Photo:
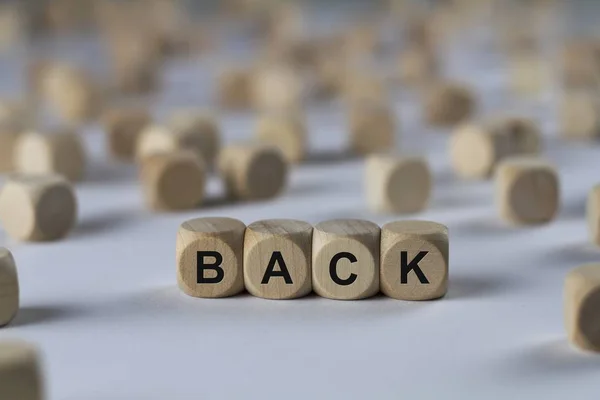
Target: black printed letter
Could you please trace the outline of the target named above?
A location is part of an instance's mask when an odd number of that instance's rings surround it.
[[[329,268],[331,279],[337,284],[342,286],[346,286],[351,284],[355,282],[358,276],[352,272],[348,278],[344,280],[340,278],[337,274],[337,263],[340,259],[344,258],[348,259],[352,263],[357,262],[357,258],[351,253],[347,252],[342,252],[335,255],[331,260]]]
[[[223,261],[223,257],[219,252],[213,251],[197,251],[197,283],[214,284],[218,283],[222,281],[224,277],[224,270],[220,266]],[[217,273],[215,277],[209,278],[204,276],[204,271],[208,269],[209,270],[213,270]],[[213,257],[216,261],[212,264],[205,264],[204,259],[206,257]]]
[[[261,282],[261,284],[268,284],[271,277],[275,277],[279,276],[283,277],[286,284],[293,284],[293,282],[285,263],[283,258],[281,252],[277,251],[273,253]],[[274,270],[276,262],[280,267],[279,271]]]
[[[414,271],[418,278],[421,284],[429,284],[429,282],[420,268],[418,264],[428,253],[427,251],[423,251],[419,252],[408,264],[408,253],[405,251],[401,251],[401,283],[406,285],[407,281],[407,276],[410,271]]]

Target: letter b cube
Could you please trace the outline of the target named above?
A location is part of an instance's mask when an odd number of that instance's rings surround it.
[[[191,296],[212,298],[232,296],[241,292],[244,288],[242,250],[246,225],[238,220],[227,218],[199,218],[184,222],[179,229],[177,237],[177,272],[178,284],[182,291]]]
[[[434,222],[424,221],[398,221],[389,223],[383,226],[381,236],[381,258],[380,271],[381,291],[386,295],[393,298],[403,300],[428,300],[441,297],[446,294],[448,283],[448,261],[449,253],[448,230],[445,226]]]

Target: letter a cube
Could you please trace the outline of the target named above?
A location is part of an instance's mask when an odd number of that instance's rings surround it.
[[[428,300],[442,297],[446,294],[448,283],[448,261],[449,253],[448,230],[445,226],[434,222],[424,221],[398,221],[389,223],[383,226],[381,236],[381,258],[380,271],[381,291],[386,295],[393,298],[403,300]]]
[[[210,217],[212,218],[200,218],[186,221],[180,226],[177,237],[177,276],[180,289],[189,296],[211,298],[232,296],[241,292],[244,288],[242,258],[245,224],[235,219]]]

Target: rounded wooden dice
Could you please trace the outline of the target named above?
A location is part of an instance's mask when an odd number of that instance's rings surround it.
[[[360,220],[331,220],[319,223],[314,227],[312,263],[313,289],[320,296],[333,299],[344,300],[350,300],[363,299],[375,295],[379,290],[379,268],[380,228],[372,222]]]
[[[261,141],[272,145],[280,149],[288,162],[293,163],[297,163],[301,161],[306,157],[307,149],[307,133],[305,123],[303,116],[296,112],[278,112],[267,114],[261,117],[257,124],[256,131],[256,137]]]
[[[596,94],[585,92],[567,92],[562,99],[560,120],[560,133],[564,138],[577,140],[580,139],[587,140],[600,138],[600,101]]]
[[[288,166],[281,151],[271,145],[256,143],[244,143],[242,144],[234,144],[224,148],[220,154],[218,164],[220,174],[223,178],[228,196],[235,199],[256,200],[273,198],[282,192],[287,182]]]
[[[133,159],[135,155],[135,149],[137,141],[141,133],[151,122],[151,117],[147,110],[142,108],[126,107],[120,107],[109,110],[103,117],[104,127],[107,139],[107,143],[109,152],[114,158],[128,161]]]
[[[29,132],[22,135],[16,143],[15,152],[15,167],[18,172],[28,174],[45,174],[54,173],[59,174],[73,182],[81,180],[84,176],[86,164],[86,153],[82,142],[77,134],[70,131],[56,131],[46,134],[35,132]]]
[[[496,200],[500,216],[506,221],[516,224],[538,224],[550,222],[557,213],[559,205],[559,182],[557,174],[553,166],[541,159],[534,157],[521,156],[508,158],[500,163],[495,173]]]
[[[245,224],[235,219],[210,217],[189,220],[181,224],[177,236],[176,256],[178,285],[183,292],[190,296],[212,298],[233,296],[244,290],[243,259],[242,251],[244,242]]]
[[[19,307],[19,286],[16,265],[13,257],[9,250],[4,248],[0,247],[0,327],[4,326],[10,323],[17,314]]]
[[[192,152],[183,150],[156,154],[143,159],[141,169],[141,179],[147,204],[151,209],[160,210],[182,210],[195,208],[200,205],[204,197],[206,181],[206,168],[202,159]]]
[[[398,221],[383,225],[381,233],[381,254],[380,273],[381,291],[386,295],[395,299],[408,300],[427,300],[439,298],[446,294],[448,285],[449,251],[448,230],[446,226],[431,221]]]
[[[9,235],[14,238],[26,241],[47,241],[61,239],[69,233],[76,221],[77,209],[77,204],[74,191],[69,182],[59,175],[28,175],[17,174],[9,176],[0,193],[0,221]]]
[[[600,352],[600,331],[597,326],[600,326],[600,264],[596,263],[581,266],[570,271],[566,278],[564,288],[564,317],[566,330],[570,342],[582,349],[596,352]]]
[[[600,247],[600,185],[596,185],[590,190],[587,201],[587,211],[586,209],[589,236],[591,242]]]
[[[11,340],[0,341],[0,398],[8,400],[10,399],[19,400],[41,400],[45,398],[40,360],[40,356],[36,347],[26,342]]]
[[[440,83],[431,87],[426,94],[425,98],[424,111],[426,121],[434,126],[451,127],[469,118],[475,111],[475,97],[469,88],[460,84],[454,83]]]
[[[244,278],[246,289],[254,296],[271,299],[292,299],[304,296],[311,292],[312,284],[311,264],[312,246],[312,226],[305,222],[293,220],[265,220],[250,224],[246,230],[244,244]]]
[[[180,148],[192,150],[201,155],[207,165],[213,165],[214,161],[219,153],[221,144],[220,131],[218,124],[215,118],[206,111],[188,109],[175,112],[171,117],[168,126],[177,138],[177,143]]]
[[[350,110],[350,148],[354,153],[363,155],[373,153],[388,151],[395,147],[396,137],[396,121],[392,111],[385,105],[375,102],[358,102],[353,105]]]
[[[366,161],[365,188],[369,207],[376,212],[407,213],[415,213],[421,211],[427,206],[430,196],[432,184],[431,173],[427,162],[423,157],[408,156],[384,155],[370,155]]]

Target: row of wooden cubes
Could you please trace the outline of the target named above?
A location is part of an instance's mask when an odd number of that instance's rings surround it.
[[[232,296],[246,290],[254,296],[270,299],[293,299],[307,295],[312,291],[323,297],[341,300],[356,300],[371,297],[380,292],[392,298],[404,300],[426,300],[440,298],[446,294],[448,282],[448,260],[449,253],[448,230],[444,225],[428,221],[395,221],[380,227],[373,222],[349,219],[324,221],[314,226],[302,221],[283,219],[266,220],[255,222],[247,226],[238,219],[211,217],[188,220],[181,225],[177,237],[177,275],[179,287],[190,296],[212,298]]]

